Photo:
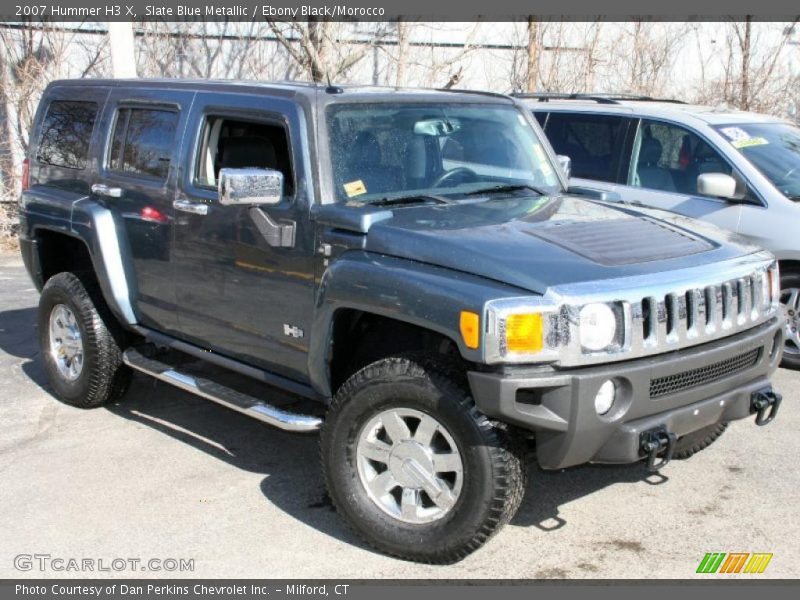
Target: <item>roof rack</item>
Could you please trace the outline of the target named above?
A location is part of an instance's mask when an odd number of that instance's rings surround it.
[[[622,101],[640,101],[663,102],[679,104],[686,104],[683,101],[674,99],[663,99],[640,95],[619,93],[615,94],[595,93],[570,93],[548,92],[536,92],[534,93],[516,93],[510,94],[514,97],[524,99],[535,99],[541,102],[547,102],[551,100],[587,100],[596,102],[600,104],[618,104]]]
[[[496,92],[470,89],[448,88],[433,88],[433,91],[442,92],[446,92],[479,95],[498,98],[508,99],[512,95]]]

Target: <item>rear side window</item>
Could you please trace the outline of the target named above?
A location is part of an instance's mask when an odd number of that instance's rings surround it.
[[[570,156],[572,176],[611,182],[617,181],[620,151],[625,133],[625,122],[622,118],[605,115],[583,114],[571,114],[551,112],[547,123],[546,134],[557,154]]]
[[[113,134],[109,159],[109,166],[111,170],[133,175],[161,179],[165,179],[168,173],[178,117],[178,112],[166,109],[152,109],[124,108],[118,111]]]
[[[85,169],[87,162],[90,142],[98,109],[97,103],[81,101],[52,101],[49,106],[43,122],[37,155],[37,160],[41,163],[74,169]]]

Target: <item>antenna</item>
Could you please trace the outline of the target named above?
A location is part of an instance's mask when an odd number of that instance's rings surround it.
[[[327,69],[325,73],[326,77],[327,83],[326,93],[331,94],[340,94],[344,91],[341,87],[333,85],[331,80],[330,73]]]

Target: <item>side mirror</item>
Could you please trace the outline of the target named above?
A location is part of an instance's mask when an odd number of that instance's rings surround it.
[[[283,192],[283,175],[280,171],[269,169],[247,168],[222,168],[219,174],[219,200],[222,205],[275,205],[281,202]]]
[[[559,165],[564,173],[567,180],[571,177],[571,157],[564,155],[557,155],[557,160]]]
[[[697,178],[697,194],[725,199],[735,199],[737,183],[735,179],[729,175],[722,173],[702,173]]]

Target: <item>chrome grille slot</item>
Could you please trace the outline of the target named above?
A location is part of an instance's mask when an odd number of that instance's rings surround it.
[[[724,282],[721,287],[722,305],[722,319],[723,327],[730,327],[730,320],[733,308],[733,292],[731,284],[728,282]]]
[[[642,300],[642,332],[644,344],[648,345],[657,343],[656,339],[657,323],[657,310],[655,298],[647,297]]]
[[[697,300],[695,290],[690,290],[685,293],[685,298],[687,305],[687,334],[690,338],[696,335],[696,331],[698,319],[698,313]]]
[[[677,294],[671,293],[666,295],[665,299],[666,319],[666,340],[669,342],[677,342],[678,340],[677,332],[678,312]]]

